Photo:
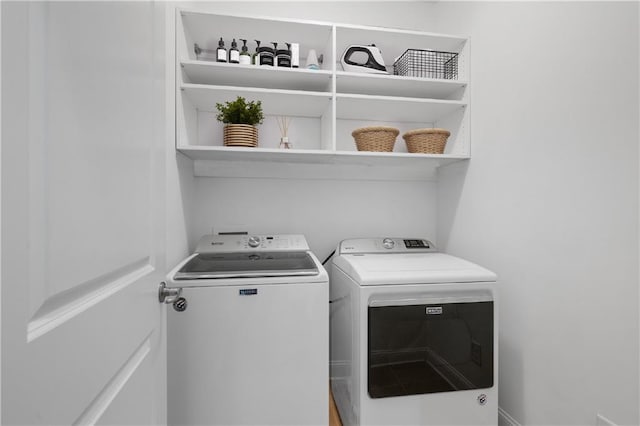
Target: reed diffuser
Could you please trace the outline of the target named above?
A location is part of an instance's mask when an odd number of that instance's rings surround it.
[[[276,117],[277,122],[281,133],[281,138],[279,147],[282,149],[291,149],[292,147],[289,141],[288,135],[288,131],[291,121],[290,117],[283,116],[281,117]]]

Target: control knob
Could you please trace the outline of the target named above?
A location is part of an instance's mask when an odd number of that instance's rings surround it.
[[[390,238],[384,238],[382,244],[383,242],[383,247],[386,249],[391,249],[395,246],[395,242]]]
[[[253,248],[259,247],[261,242],[260,237],[255,236],[251,236],[248,240],[248,245]]]

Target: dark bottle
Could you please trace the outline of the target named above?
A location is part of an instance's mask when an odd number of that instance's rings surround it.
[[[216,51],[216,58],[217,62],[227,62],[227,52],[224,46],[224,42],[222,38],[222,36],[219,41],[217,50]]]
[[[274,66],[274,51],[272,48],[264,46],[259,46],[259,42],[256,40],[258,44],[255,63],[257,65],[261,65]]]
[[[276,50],[276,62],[278,67],[291,67],[291,52],[290,48],[291,44],[289,43],[284,43],[287,45],[287,49],[282,49]]]
[[[240,53],[237,47],[237,43],[235,39],[235,37],[232,42],[231,47],[229,51],[229,62],[232,63],[238,64],[239,62],[239,53]]]

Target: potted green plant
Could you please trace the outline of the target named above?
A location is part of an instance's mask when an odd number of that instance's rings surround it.
[[[236,100],[223,103],[217,103],[216,107],[218,111],[217,120],[225,124],[224,129],[224,146],[235,146],[256,147],[258,143],[258,130],[256,125],[262,123],[264,119],[262,108],[261,101],[247,101],[244,97],[238,96]]]

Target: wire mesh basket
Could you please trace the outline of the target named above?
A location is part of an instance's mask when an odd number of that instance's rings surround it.
[[[393,66],[395,75],[404,76],[454,80],[458,78],[458,53],[417,49],[407,49],[395,62]]]

